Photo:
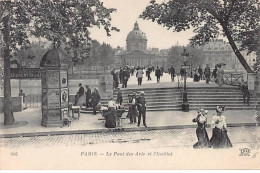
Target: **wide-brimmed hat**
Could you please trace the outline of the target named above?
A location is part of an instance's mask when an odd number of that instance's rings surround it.
[[[209,111],[202,108],[201,107],[198,111],[198,113],[200,113],[204,115],[206,115],[208,112]]]
[[[223,106],[217,106],[216,108],[216,112],[224,112],[225,111],[225,107]]]
[[[145,95],[145,92],[144,91],[140,91],[140,95]]]

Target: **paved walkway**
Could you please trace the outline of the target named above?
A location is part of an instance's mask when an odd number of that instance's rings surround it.
[[[183,83],[184,81],[179,78],[179,82],[178,83],[178,78],[176,75],[174,82],[171,82],[171,77],[168,73],[164,73],[164,74],[161,78],[159,83],[157,83],[156,77],[154,74],[154,72],[152,72],[151,75],[152,81],[147,81],[147,78],[144,73],[141,87],[138,84],[137,79],[135,75],[129,77],[127,89],[146,88],[161,88],[174,87],[178,87],[178,85],[183,85]],[[198,81],[200,82],[195,82],[194,83],[193,78],[188,77],[187,80],[187,87],[218,87],[218,85],[213,82],[210,81],[207,85],[205,80]],[[222,85],[222,87],[232,87],[237,88],[237,86],[226,85]],[[119,87],[122,87],[121,83]]]
[[[119,131],[130,131],[143,130],[162,129],[185,128],[192,127],[196,128],[196,124],[191,121],[197,115],[195,111],[186,112],[178,111],[161,111],[147,112],[147,122],[148,128],[144,128],[141,123],[141,127],[137,127],[137,124],[129,124],[129,119],[122,119],[122,126],[116,129],[108,129],[104,127],[104,120],[99,120],[97,119],[102,118],[101,114],[96,115],[88,114],[81,114],[80,120],[75,119],[72,123],[70,127],[64,126],[63,128],[57,127],[48,127],[48,128],[41,126],[41,109],[28,109],[21,112],[14,113],[15,121],[26,121],[29,123],[23,126],[17,127],[9,128],[3,125],[3,114],[0,114],[0,137],[7,137],[28,136],[47,135],[64,134],[83,133],[104,132],[116,130]],[[232,111],[225,111],[226,120],[229,126],[243,126],[247,125],[254,126],[256,125],[255,114],[254,110]],[[208,116],[208,123],[210,123],[212,115],[215,114],[215,111],[209,111]],[[126,118],[126,112],[122,115]]]

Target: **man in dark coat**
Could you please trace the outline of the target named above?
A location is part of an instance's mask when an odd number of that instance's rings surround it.
[[[120,85],[123,81],[123,70],[120,66],[119,75],[119,79]]]
[[[75,107],[78,103],[79,98],[84,95],[84,88],[83,88],[81,83],[79,83],[79,89],[76,95],[75,96],[75,100],[74,105]]]
[[[217,83],[217,71],[218,69],[216,65],[215,68],[212,73],[212,77],[214,78],[215,83]]]
[[[149,80],[153,80],[151,78],[151,70],[150,66],[148,66],[147,71],[148,82]]]
[[[202,77],[203,71],[201,67],[202,66],[199,66],[198,71],[198,72],[200,76],[200,80],[202,80]]]
[[[248,86],[246,82],[244,82],[244,83],[241,87],[242,92],[243,96],[243,101],[244,105],[246,102],[249,106],[250,97],[250,94],[248,88]]]
[[[175,67],[174,69],[173,64],[170,69],[169,70],[169,71],[171,75],[172,83],[174,81],[175,73]]]
[[[208,84],[210,80],[210,73],[211,75],[209,64],[206,64],[206,66],[204,70],[204,74],[206,79],[206,83]]]
[[[86,87],[86,93],[85,91],[86,97],[86,108],[91,107],[91,90],[89,86],[87,84]]]
[[[141,92],[140,95],[141,96],[137,98],[137,105],[139,113],[138,118],[138,127],[140,126],[141,118],[142,116],[143,120],[143,124],[146,128],[147,127],[146,122],[146,103],[144,95],[144,92]]]
[[[157,83],[161,82],[160,81],[161,73],[161,71],[157,65],[157,69],[155,71],[155,75],[157,78]]]
[[[127,87],[127,83],[130,76],[130,73],[128,69],[126,68],[124,68],[123,73],[123,81],[122,88],[126,88]]]

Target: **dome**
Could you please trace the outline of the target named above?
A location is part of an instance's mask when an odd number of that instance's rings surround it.
[[[126,40],[128,41],[133,40],[142,40],[147,41],[147,39],[145,33],[140,30],[137,21],[134,26],[134,28],[128,35]]]
[[[62,51],[58,50],[54,45],[54,48],[46,52],[43,56],[41,63],[40,62],[40,67],[57,67],[66,66],[66,60],[67,60],[65,55],[64,55]]]

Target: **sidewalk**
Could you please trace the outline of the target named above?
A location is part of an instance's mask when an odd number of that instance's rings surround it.
[[[137,124],[129,124],[129,119],[122,119],[122,126],[114,129],[108,129],[104,127],[104,120],[99,120],[97,119],[102,118],[101,114],[94,115],[81,113],[80,121],[76,119],[72,122],[70,127],[64,126],[63,128],[57,127],[48,127],[48,128],[41,126],[41,109],[28,109],[21,112],[14,113],[15,119],[17,121],[25,121],[29,123],[25,125],[20,127],[7,127],[3,125],[3,114],[0,114],[0,138],[7,137],[33,136],[50,135],[72,134],[102,132],[115,131],[130,131],[164,129],[189,128],[196,128],[196,123],[192,123],[192,119],[197,115],[196,111],[185,112],[179,111],[157,111],[147,112],[147,128],[143,127],[141,122],[141,127],[137,127]],[[255,114],[255,110],[231,111],[227,110],[224,115],[226,116],[226,120],[229,127],[252,126],[256,126]],[[208,116],[208,124],[210,124],[212,115],[215,114],[215,111],[209,111]],[[122,116],[126,117],[126,112]]]

